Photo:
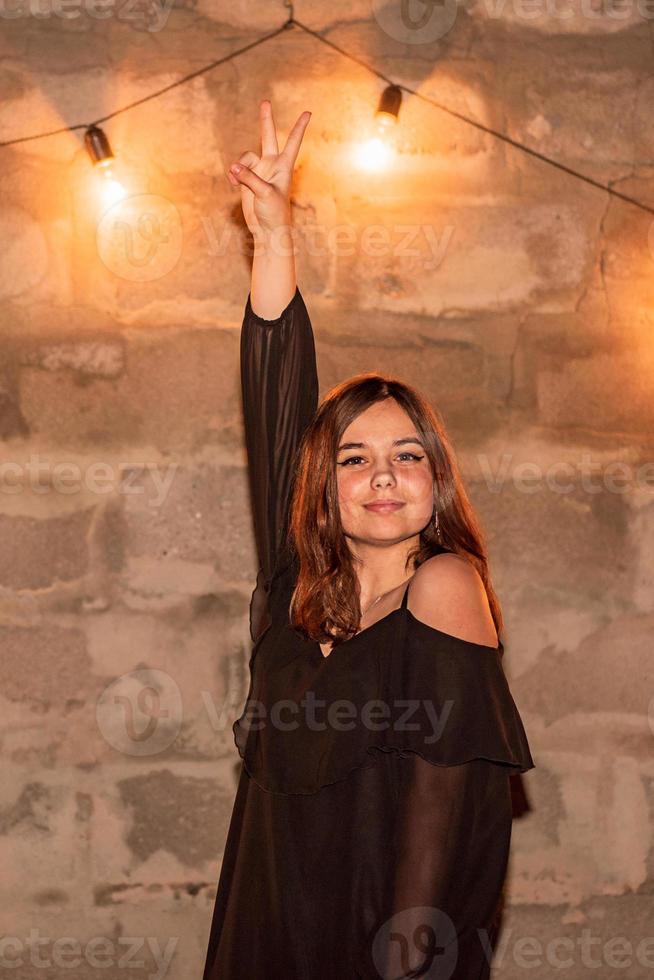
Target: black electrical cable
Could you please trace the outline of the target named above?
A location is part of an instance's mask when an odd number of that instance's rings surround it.
[[[290,11],[288,18],[280,28],[178,79],[170,84],[89,123],[78,124],[47,132],[0,142],[0,147],[5,147],[66,132],[89,128],[111,119],[118,115],[158,97],[274,38],[290,28],[296,27],[371,73],[387,84],[392,85],[449,115],[494,137],[533,157],[598,189],[635,206],[654,216],[654,208],[597,180],[542,153],[512,138],[507,135],[444,105],[416,90],[395,81],[369,64],[294,18],[293,2],[286,0],[285,5]]]

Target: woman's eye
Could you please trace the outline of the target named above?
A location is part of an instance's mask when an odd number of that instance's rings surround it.
[[[342,461],[337,465],[345,466],[358,460],[364,459],[360,456],[353,456]],[[423,456],[419,456],[411,452],[407,451],[399,454],[400,457],[409,457],[415,460],[420,460],[424,458]]]

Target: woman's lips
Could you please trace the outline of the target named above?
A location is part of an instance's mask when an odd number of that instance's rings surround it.
[[[397,510],[404,506],[404,503],[395,503],[387,502],[383,502],[363,505],[365,508],[376,513],[389,513]]]

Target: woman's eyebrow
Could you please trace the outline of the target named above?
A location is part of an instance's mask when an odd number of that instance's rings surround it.
[[[392,445],[394,446],[412,443],[422,446],[424,445],[418,436],[411,436],[402,438],[393,441]],[[365,448],[368,444],[364,442],[348,442],[341,445],[338,450],[339,452],[347,449],[360,448]]]

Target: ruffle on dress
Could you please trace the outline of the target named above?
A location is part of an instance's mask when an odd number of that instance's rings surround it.
[[[268,663],[264,636],[243,712],[233,726],[235,742],[248,774],[261,788],[276,794],[310,794],[378,761],[378,752],[415,753],[436,766],[455,766],[476,759],[485,759],[523,773],[534,767],[524,727],[502,668],[503,645],[494,648],[462,639],[429,627],[405,608],[398,608],[323,657],[319,646],[301,639],[289,627],[275,622],[270,627],[270,650],[277,650]],[[284,630],[290,642],[281,644],[277,631]],[[280,644],[285,652],[280,659]]]

